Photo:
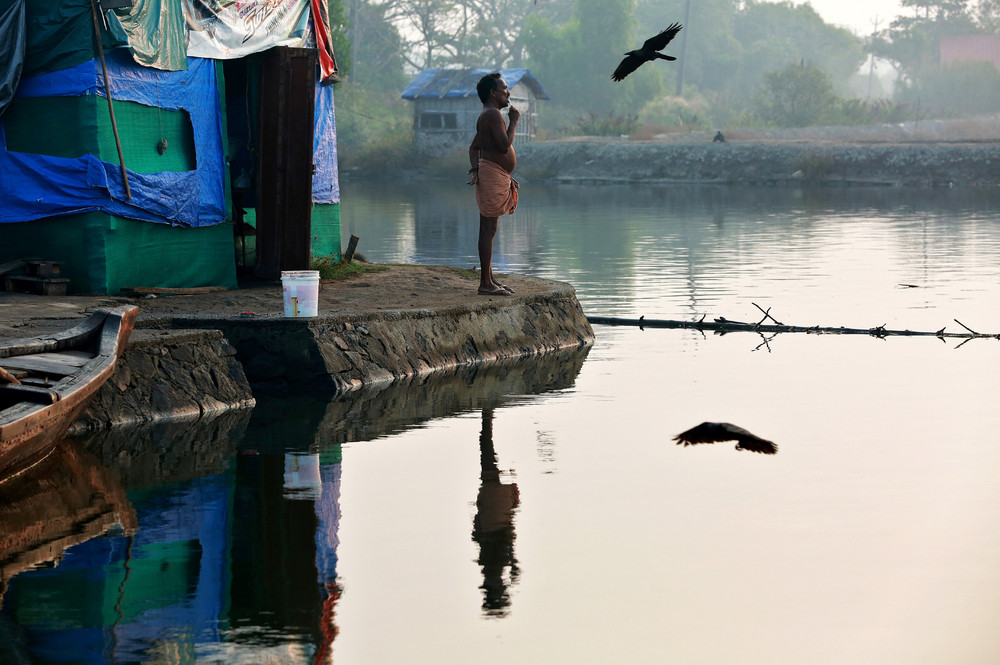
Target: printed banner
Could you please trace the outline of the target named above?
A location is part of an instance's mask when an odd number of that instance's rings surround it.
[[[232,59],[263,51],[275,46],[305,47],[314,45],[310,22],[311,0],[184,0],[184,12],[188,27],[188,56],[218,59]]]

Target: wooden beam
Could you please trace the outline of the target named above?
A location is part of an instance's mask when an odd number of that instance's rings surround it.
[[[2,359],[2,366],[7,369],[20,369],[58,376],[68,376],[74,374],[95,356],[84,352],[75,352],[67,351],[56,353],[43,353],[7,358]]]
[[[7,400],[12,398],[16,401],[46,404],[53,404],[60,400],[60,394],[51,389],[47,388],[25,385],[14,385],[0,384],[0,398]]]
[[[121,287],[122,293],[165,295],[194,295],[229,291],[228,287],[216,286],[207,286],[203,287],[176,288],[162,287]]]

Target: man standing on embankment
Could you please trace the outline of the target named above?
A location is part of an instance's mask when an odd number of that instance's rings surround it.
[[[484,106],[477,122],[476,132],[469,149],[472,177],[469,183],[475,185],[476,198],[480,213],[480,229],[478,245],[481,267],[481,278],[478,293],[484,295],[508,296],[513,294],[513,290],[494,279],[492,269],[493,242],[498,226],[499,217],[513,212],[517,205],[518,193],[518,184],[511,176],[516,164],[516,156],[513,144],[515,129],[521,113],[510,104],[510,92],[506,83],[498,71],[483,77],[477,85],[477,92]],[[509,107],[508,120],[506,126],[500,109]]]

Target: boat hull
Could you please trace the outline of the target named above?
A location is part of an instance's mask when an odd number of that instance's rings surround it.
[[[114,372],[118,360],[134,327],[138,309],[132,305],[108,310],[99,310],[81,325],[59,334],[40,338],[15,340],[0,344],[0,367],[32,366],[32,361],[37,358],[36,365],[59,365],[60,361],[73,364],[73,368],[44,388],[55,400],[50,403],[28,400],[10,403],[12,399],[9,394],[0,413],[0,480],[28,467],[43,457],[65,434],[100,388]],[[17,387],[8,385],[4,388],[12,394]]]

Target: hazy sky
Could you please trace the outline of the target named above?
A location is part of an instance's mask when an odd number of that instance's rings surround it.
[[[878,17],[880,29],[886,27],[896,16],[906,12],[901,8],[897,0],[809,0],[809,4],[821,15],[826,22],[840,26],[847,27],[857,34],[869,34],[872,30],[872,21]],[[806,4],[800,0],[795,4]]]

